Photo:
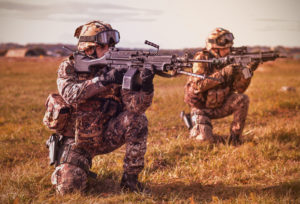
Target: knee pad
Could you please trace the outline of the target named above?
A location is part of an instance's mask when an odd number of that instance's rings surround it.
[[[193,127],[190,132],[190,137],[201,141],[206,140],[210,140],[213,138],[211,120],[207,116],[201,115],[193,115],[192,118]]]
[[[208,140],[212,140],[213,138],[212,127],[210,125],[202,124],[197,124],[191,129],[190,133],[190,137],[200,141]]]
[[[211,127],[212,129],[212,126],[210,118],[204,115],[199,115],[193,114],[191,118],[193,125],[194,126],[198,124],[207,125]]]
[[[80,167],[65,163],[66,164],[62,164],[56,168],[51,177],[51,181],[54,186],[55,184],[56,190],[57,192],[62,195],[76,191],[80,191],[83,192],[86,190],[87,186],[88,177],[86,171],[81,168]]]

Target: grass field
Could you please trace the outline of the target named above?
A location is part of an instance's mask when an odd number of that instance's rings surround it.
[[[189,110],[183,101],[183,87],[186,80],[185,76],[168,79],[155,77],[155,95],[153,103],[147,114],[149,121],[149,128],[148,145],[145,168],[140,175],[140,179],[153,192],[146,194],[124,193],[120,191],[119,184],[122,173],[123,156],[125,151],[124,147],[108,155],[101,155],[94,158],[92,170],[98,174],[98,179],[90,179],[90,186],[87,194],[82,195],[77,193],[62,197],[56,195],[49,179],[54,168],[48,165],[47,150],[44,143],[51,133],[41,124],[45,108],[44,103],[48,94],[56,91],[56,70],[61,60],[52,58],[14,59],[0,58],[0,203],[164,203],[300,203],[300,61],[286,60],[278,60],[274,63],[268,63],[261,65],[257,71],[247,92],[250,98],[250,107],[244,134],[244,144],[238,147],[234,147],[221,144],[215,145],[210,145],[206,143],[198,143],[188,139],[188,131],[179,117],[180,110]],[[213,121],[214,133],[228,138],[230,124],[232,117]],[[280,92],[281,86],[291,86],[297,89],[293,92]]]

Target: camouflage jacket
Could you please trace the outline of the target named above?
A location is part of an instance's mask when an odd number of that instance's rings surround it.
[[[76,132],[80,129],[85,131],[80,133],[81,136],[92,137],[101,137],[106,125],[111,118],[116,116],[121,112],[126,110],[138,113],[144,113],[151,104],[153,95],[153,93],[138,92],[132,91],[121,90],[121,86],[117,84],[110,84],[106,86],[99,86],[94,79],[96,77],[107,71],[107,68],[104,68],[99,71],[93,71],[89,74],[85,73],[76,73],[74,67],[74,62],[71,56],[60,64],[58,71],[57,85],[59,93],[65,101],[66,103],[70,105],[72,110],[65,127],[61,133],[65,136],[70,137],[74,137]]]
[[[193,73],[209,75],[216,78],[220,79],[220,81],[216,81],[209,79],[202,79],[195,77],[189,77],[187,82],[185,86],[185,102],[191,107],[200,109],[205,108],[216,108],[221,107],[229,95],[234,92],[243,93],[248,87],[252,78],[244,79],[241,69],[235,68],[229,69],[235,65],[214,65],[207,63],[194,63],[193,68]],[[218,54],[205,49],[195,54],[194,59],[205,59],[218,58],[219,56]],[[259,64],[251,64],[248,68],[253,72]]]

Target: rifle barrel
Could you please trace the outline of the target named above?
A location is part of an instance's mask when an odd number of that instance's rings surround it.
[[[214,60],[200,60],[188,59],[188,62],[196,63],[200,63],[198,62],[203,63],[212,63],[216,61]]]
[[[201,75],[197,74],[184,71],[180,70],[178,70],[177,73],[183,74],[191,76],[196,77],[203,79],[209,79],[217,81],[220,81],[220,79],[215,78],[203,75]]]

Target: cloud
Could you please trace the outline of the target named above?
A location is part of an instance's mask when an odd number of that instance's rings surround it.
[[[93,19],[99,19],[111,21],[155,21],[156,17],[162,14],[162,11],[158,10],[141,8],[105,3],[90,2],[90,3],[74,1],[75,2],[64,2],[38,3],[40,4],[27,2],[26,3],[16,2],[12,2],[4,1],[0,3],[0,10],[1,12],[0,16],[5,17],[9,17],[36,20],[68,21],[76,22],[81,21],[87,21]]]

